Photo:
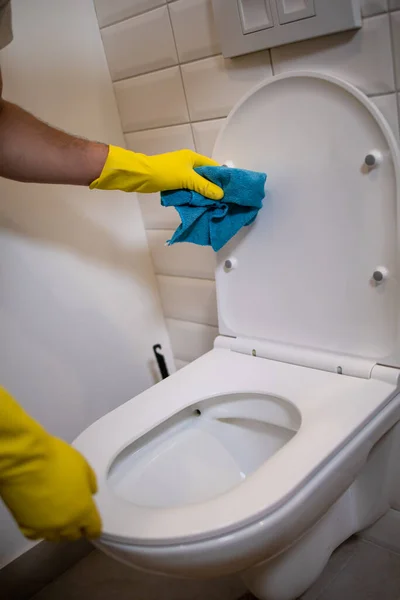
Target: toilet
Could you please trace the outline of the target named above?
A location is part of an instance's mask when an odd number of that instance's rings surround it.
[[[95,422],[73,442],[94,468],[100,485],[96,499],[103,521],[103,534],[95,544],[108,555],[139,569],[175,577],[204,578],[236,573],[259,600],[295,600],[318,578],[334,549],[353,534],[371,525],[389,509],[400,437],[399,243],[400,157],[396,141],[386,121],[370,99],[345,81],[321,73],[299,72],[274,77],[255,88],[233,109],[217,139],[213,156],[218,162],[268,173],[265,203],[254,224],[241,230],[217,255],[216,279],[218,303],[219,333],[212,351]]]

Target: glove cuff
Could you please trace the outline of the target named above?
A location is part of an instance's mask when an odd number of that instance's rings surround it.
[[[24,410],[5,389],[0,387],[0,487],[2,482],[11,476],[18,476],[20,470],[25,468],[24,464],[33,458],[46,455],[51,441],[52,437],[40,424],[27,414]]]
[[[118,147],[110,145],[108,155],[100,176],[90,184],[89,189],[118,190],[127,192],[140,191],[140,188],[149,181],[151,171],[149,163],[149,157],[143,154],[137,153]]]

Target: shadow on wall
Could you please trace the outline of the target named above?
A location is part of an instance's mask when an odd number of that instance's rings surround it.
[[[90,191],[82,187],[30,185],[0,180],[0,326],[3,342],[0,348],[0,379],[32,415],[37,418],[53,433],[70,440],[94,420],[154,383],[155,365],[151,345],[166,340],[158,338],[166,335],[156,290],[156,284],[137,201],[131,195],[117,192]],[[45,28],[37,7],[26,0],[14,0],[14,42],[1,53],[5,96],[46,121],[69,132],[108,143],[123,144],[120,123],[92,2],[53,3],[46,0],[39,0],[39,7],[46,11]]]
[[[25,402],[23,406],[54,433],[70,440],[97,418],[159,380],[155,359],[151,359],[152,354],[150,341],[140,332],[136,333],[138,302],[144,323],[151,321],[159,309],[150,285],[154,277],[144,235],[131,230],[132,219],[141,218],[137,204],[128,194],[93,191],[77,188],[37,186],[3,181],[0,202],[0,247],[3,257],[0,261],[0,320],[6,344],[0,349],[4,385],[12,385],[11,392]],[[139,366],[136,356],[143,361],[143,353],[149,356],[147,374]],[[54,397],[51,413],[40,399]],[[29,394],[24,385],[24,378],[29,384]],[[134,298],[136,311],[129,305]],[[83,401],[94,396],[94,402]]]
[[[72,195],[76,190],[77,201],[66,200],[62,194],[53,193],[51,197],[29,198],[26,191],[30,192],[33,187],[44,188],[31,184],[17,184],[13,182],[3,182],[7,185],[16,185],[22,187],[20,196],[14,194],[8,203],[5,193],[0,201],[0,229],[51,247],[57,246],[101,265],[120,271],[124,271],[127,276],[134,277],[139,283],[148,284],[149,273],[152,269],[146,245],[137,241],[128,240],[124,245],[124,241],[99,222],[94,222],[93,218],[85,213],[83,202],[90,205],[92,215],[96,213],[96,203],[98,204],[99,216],[113,223],[113,213],[121,213],[121,202],[115,197],[126,193],[98,191],[84,192],[97,197],[91,198],[84,197],[80,188],[66,188],[72,190]],[[101,194],[107,196],[106,203],[100,198]],[[126,200],[123,204],[130,203],[126,194]],[[139,212],[135,210],[137,218],[140,218]],[[54,185],[51,190],[57,189]]]
[[[159,342],[166,345],[167,338],[137,201],[129,194],[89,191],[83,188],[21,184],[0,180],[0,383],[10,390],[25,409],[52,433],[70,441],[93,421],[151,385],[153,381],[149,364],[153,361],[152,345]],[[5,97],[53,125],[87,138],[122,145],[123,136],[92,0],[47,1],[13,0],[14,41],[0,53]],[[28,547],[0,503],[0,564],[7,562]]]

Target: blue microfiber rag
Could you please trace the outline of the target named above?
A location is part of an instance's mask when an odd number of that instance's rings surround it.
[[[266,178],[266,174],[246,170],[224,167],[206,167],[195,168],[197,173],[224,189],[224,198],[220,201],[209,200],[200,194],[186,189],[163,192],[161,196],[161,204],[166,207],[172,206],[176,208],[181,219],[181,223],[168,243],[169,245],[179,242],[189,242],[204,246],[211,245],[214,251],[218,251],[243,227],[253,223],[261,207],[265,194],[264,189]]]

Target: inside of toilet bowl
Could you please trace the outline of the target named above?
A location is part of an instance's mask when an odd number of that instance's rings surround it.
[[[265,394],[239,393],[205,399],[186,408],[132,443],[121,452],[113,462],[108,473],[108,483],[118,496],[137,505],[158,508],[177,507],[206,501],[239,485],[296,435],[301,423],[301,416],[297,408],[286,400]]]

